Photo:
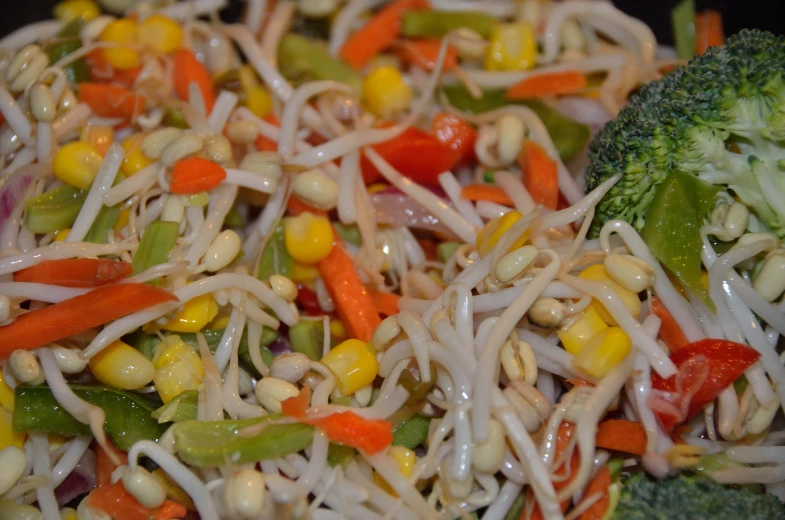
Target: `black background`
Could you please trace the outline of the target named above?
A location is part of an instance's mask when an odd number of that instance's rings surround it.
[[[722,13],[727,34],[732,34],[744,28],[759,28],[778,33],[785,33],[785,0],[764,1],[758,0],[697,0],[697,8],[714,8]],[[669,43],[672,39],[670,25],[670,10],[677,2],[672,0],[616,0],[616,5],[630,14],[643,20],[653,28],[660,43]],[[58,0],[0,0],[3,10],[0,20],[0,35],[7,34],[17,27],[39,20],[50,18],[52,8]],[[243,9],[239,1],[232,1],[231,6],[223,15],[226,20],[236,20]]]

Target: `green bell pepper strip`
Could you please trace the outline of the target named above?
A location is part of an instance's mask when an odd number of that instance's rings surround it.
[[[686,59],[690,58],[695,54],[696,44],[696,12],[694,0],[683,0],[671,10],[671,20],[676,50],[679,58]]]
[[[151,417],[160,423],[175,422],[180,422],[190,420],[194,420],[197,418],[198,398],[198,390],[186,390],[161,407],[152,412]]]
[[[257,274],[257,278],[264,281],[268,280],[273,274],[279,274],[291,278],[293,263],[293,259],[286,249],[285,242],[283,225],[276,228],[265,247],[260,259]]]
[[[355,449],[349,446],[339,444],[329,443],[327,458],[328,463],[331,467],[342,466],[346,466],[358,452]]]
[[[165,263],[168,259],[169,254],[174,245],[178,235],[179,223],[175,222],[157,221],[153,221],[146,229],[135,254],[132,260],[133,272],[136,274],[159,264]]]
[[[705,183],[692,175],[676,172],[670,175],[659,185],[651,198],[641,235],[655,257],[676,276],[679,281],[691,291],[696,294],[713,310],[714,306],[703,283],[701,273],[701,257],[702,243],[700,228],[713,210],[715,201],[720,189]]]
[[[80,16],[81,17],[76,17],[71,20],[56,34],[56,38],[60,39],[73,38],[78,38],[85,23],[84,19]]]
[[[106,414],[105,430],[117,447],[126,451],[136,442],[143,440],[157,440],[166,428],[152,418],[151,414],[159,407],[160,403],[133,393],[98,385],[69,385],[72,391],[81,399],[102,409]],[[13,427],[15,431],[36,431],[64,435],[91,435],[90,427],[80,422],[61,407],[47,386],[28,386],[22,385],[15,388],[14,396]]]
[[[324,328],[321,321],[305,320],[301,320],[289,328],[289,341],[294,352],[302,353],[312,360],[316,361],[320,360],[322,356],[324,337]]]
[[[68,185],[64,185],[27,200],[25,206],[24,226],[33,233],[45,234],[72,226],[76,219],[81,209],[87,194],[86,191]]]
[[[49,58],[51,65],[82,47],[81,39],[77,37],[54,42],[43,47],[43,49]],[[64,66],[63,70],[68,80],[72,84],[76,84],[90,80],[90,76],[86,59],[81,57]]]
[[[522,515],[525,503],[525,499],[526,493],[521,492],[516,499],[507,514],[505,515],[504,520],[518,520]]]
[[[428,436],[428,432],[431,419],[421,414],[414,414],[396,424],[393,430],[393,438],[392,445],[399,446],[403,446],[409,449],[413,449],[423,444]]]
[[[437,260],[442,263],[446,263],[456,250],[460,244],[457,242],[442,242],[437,247]]]
[[[107,243],[107,237],[108,231],[112,230],[117,222],[119,215],[119,208],[115,207],[107,207],[102,207],[90,229],[86,235],[84,240],[87,242],[102,244]]]
[[[490,38],[493,28],[497,22],[495,18],[484,13],[478,12],[412,10],[403,12],[401,31],[404,36],[416,38],[441,38],[445,36],[451,31],[461,28],[468,28],[478,33],[485,39]]]
[[[333,227],[344,242],[347,242],[355,246],[360,247],[362,244],[362,240],[358,226],[354,224],[348,225],[337,222],[333,223]]]
[[[298,423],[286,424],[272,424],[256,435],[245,437],[240,436],[238,432],[245,428],[257,425],[266,421],[280,419],[281,415],[270,415],[262,418],[237,420],[227,420],[207,422],[201,421],[187,421],[176,424],[173,429],[179,457],[187,464],[197,467],[216,467],[230,464],[242,464],[277,458],[306,449],[312,442],[314,430],[312,426]]]
[[[348,84],[357,92],[361,92],[362,78],[354,69],[341,59],[331,56],[324,45],[320,45],[305,37],[294,33],[290,33],[282,38],[278,50],[279,67],[282,74],[296,85],[315,80],[330,80]]]
[[[538,100],[510,100],[505,97],[503,89],[483,90],[483,96],[479,99],[473,98],[463,85],[452,85],[444,87],[443,91],[452,106],[460,110],[477,114],[500,108],[509,105],[522,105],[527,107],[537,114],[545,126],[562,160],[567,161],[584,149],[591,136],[591,132],[589,127],[564,115],[556,109]]]

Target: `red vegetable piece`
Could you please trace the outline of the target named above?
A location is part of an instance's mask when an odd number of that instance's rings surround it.
[[[431,125],[431,133],[441,142],[460,154],[459,165],[465,165],[471,163],[476,159],[474,147],[477,137],[477,133],[472,125],[455,115],[445,112],[443,112],[435,116]]]

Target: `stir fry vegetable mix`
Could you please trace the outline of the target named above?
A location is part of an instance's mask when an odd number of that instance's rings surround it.
[[[779,339],[785,333],[780,144],[783,39],[750,31],[724,41],[720,17],[685,0],[673,12],[676,54],[658,48],[650,30],[604,2],[475,2],[459,8],[439,0],[397,0],[381,3],[250,0],[241,24],[217,23],[222,0],[171,2],[65,0],[55,7],[55,20],[26,27],[0,40],[0,227],[3,244],[0,259],[0,518],[167,520],[197,513],[203,520],[289,518],[655,518],[667,507],[706,517],[785,518],[784,494],[781,404],[785,394]]]

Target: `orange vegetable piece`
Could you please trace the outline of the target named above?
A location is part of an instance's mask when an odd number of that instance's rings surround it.
[[[475,148],[475,144],[477,137],[477,132],[471,124],[457,116],[446,112],[441,112],[434,117],[431,124],[431,134],[435,136],[438,140],[452,149],[459,153],[460,157],[457,166],[472,164],[476,160]]]
[[[579,520],[602,520],[610,505],[609,490],[612,483],[611,473],[607,465],[604,465],[590,481],[586,487],[583,494],[583,501],[601,493],[601,498],[595,502],[579,516]]]
[[[398,303],[400,296],[393,293],[371,290],[370,293],[372,299],[377,310],[380,315],[389,316],[399,314]]]
[[[210,160],[199,157],[190,157],[176,162],[172,171],[172,179],[170,185],[170,191],[179,194],[193,194],[211,190],[219,185],[226,177],[226,171],[218,164]]]
[[[396,46],[396,53],[407,63],[418,66],[430,71],[434,69],[437,62],[441,44],[441,40],[422,39],[420,40],[405,40]],[[446,53],[443,69],[445,71],[453,70],[458,64],[457,54],[455,50],[452,46],[448,46]]]
[[[189,97],[188,93],[189,85],[195,82],[198,86],[204,100],[206,111],[209,116],[216,99],[216,96],[210,75],[203,63],[200,62],[190,50],[184,49],[178,49],[172,54],[173,60],[173,77],[175,93],[181,100],[188,101]]]
[[[505,93],[505,97],[509,99],[527,99],[570,94],[576,93],[586,88],[587,82],[585,75],[578,71],[566,71],[544,74],[540,74],[525,79],[509,88]]]
[[[513,202],[507,194],[501,188],[494,186],[479,184],[471,184],[463,187],[460,194],[460,198],[465,200],[478,201],[482,200],[496,203],[508,206],[514,206]]]
[[[76,259],[65,259],[45,261],[39,264],[26,268],[14,273],[14,281],[37,283],[70,287],[95,287],[115,282],[129,276],[132,272],[132,267],[130,263],[105,259],[80,258]]]
[[[117,469],[118,465],[114,463],[103,447],[98,446],[96,453],[96,487],[106,486],[111,484],[111,474]],[[127,464],[127,453],[117,449],[112,445],[110,439],[105,440],[110,448],[121,464]]]
[[[696,16],[696,53],[702,56],[711,46],[722,46],[724,43],[724,37],[723,22],[721,14],[717,11],[709,9],[698,12]]]
[[[187,513],[186,507],[178,503],[168,500],[161,506],[155,509],[148,509],[141,505],[123,486],[122,481],[96,488],[88,495],[88,503],[90,507],[107,514],[112,518],[127,520],[171,520],[177,518],[184,518]]]
[[[79,100],[89,105],[92,111],[97,115],[103,117],[114,117],[130,119],[139,114],[144,108],[147,101],[145,97],[134,93],[125,87],[104,84],[83,82],[79,84]]]
[[[672,354],[690,344],[673,316],[658,297],[652,297],[651,302],[651,312],[660,318],[662,322],[659,331],[659,336],[665,343]]]
[[[523,176],[524,185],[536,204],[540,204],[549,209],[553,210],[557,208],[559,196],[558,175],[558,165],[546,152],[541,146],[531,139],[526,139],[518,160]]]
[[[610,419],[599,423],[596,436],[596,446],[600,448],[623,452],[638,455],[643,455],[646,451],[647,440],[645,430],[641,424],[633,421],[617,419]]]

